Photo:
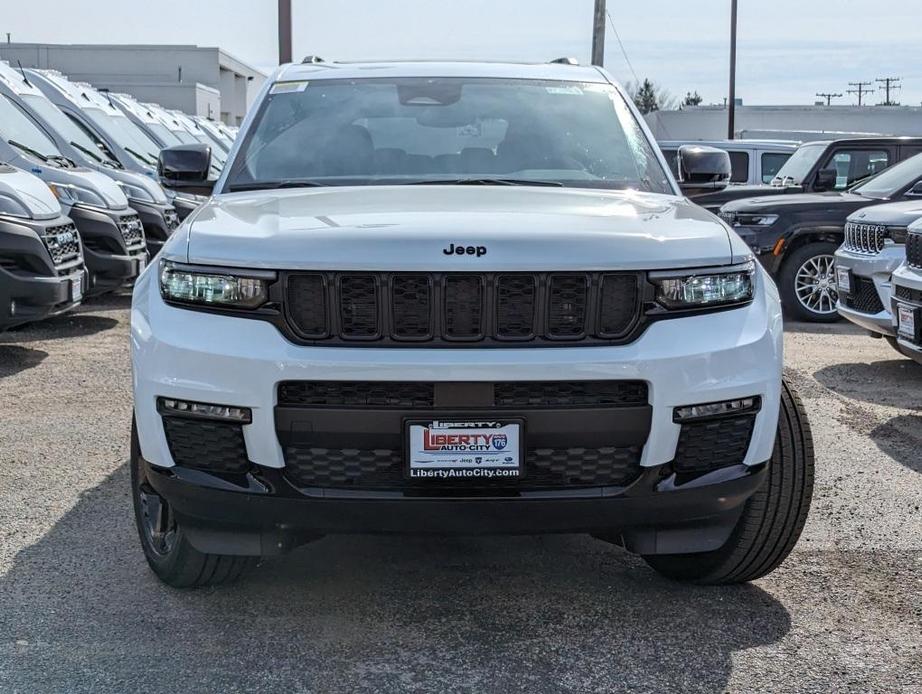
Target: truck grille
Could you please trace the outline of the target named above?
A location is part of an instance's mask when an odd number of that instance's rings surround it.
[[[180,222],[179,217],[175,209],[170,208],[163,211],[163,215],[166,226],[169,231],[173,231],[179,226]]]
[[[137,215],[129,215],[123,217],[119,220],[118,225],[128,250],[132,251],[145,247],[145,241],[142,222]]]
[[[906,253],[907,264],[916,268],[922,268],[922,233],[910,233],[907,238]]]
[[[845,235],[844,248],[852,252],[873,255],[879,254],[884,249],[884,241],[887,236],[886,228],[881,225],[862,224],[849,222],[845,227]]]
[[[416,343],[449,343],[453,346],[488,343],[498,346],[514,346],[522,343],[625,342],[639,324],[641,305],[641,275],[632,273],[330,273],[289,273],[285,286],[286,320],[297,339],[314,343],[337,342],[412,345]]]
[[[882,312],[884,308],[876,288],[873,281],[867,278],[855,276],[853,274],[853,285],[851,293],[844,297],[844,302],[847,307],[856,311],[867,314],[876,314]]]
[[[72,264],[80,258],[80,237],[74,224],[67,224],[47,228],[41,235],[42,240],[49,252],[55,267],[58,268]]]

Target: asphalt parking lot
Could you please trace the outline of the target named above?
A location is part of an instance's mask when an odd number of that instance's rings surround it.
[[[265,563],[241,584],[214,590],[178,592],[159,585],[144,563],[132,523],[126,462],[131,402],[127,327],[129,298],[113,297],[84,306],[79,312],[0,336],[0,691],[488,691],[922,691],[922,368],[844,323],[832,326],[788,325],[787,367],[809,410],[818,454],[817,488],[806,531],[791,557],[777,572],[749,586],[698,589],[669,582],[620,549],[582,536],[447,539],[331,537]]]

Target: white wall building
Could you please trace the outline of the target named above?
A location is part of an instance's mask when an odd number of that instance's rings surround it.
[[[20,61],[23,67],[50,68],[59,70],[71,80],[88,82],[97,88],[129,93],[144,102],[153,102],[188,113],[207,117],[233,125],[239,125],[266,76],[219,48],[188,45],[72,45],[28,43],[0,43],[0,57],[14,66]]]

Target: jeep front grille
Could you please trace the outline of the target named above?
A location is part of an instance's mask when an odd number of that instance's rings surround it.
[[[886,228],[881,225],[861,224],[849,222],[845,227],[845,235],[844,248],[852,252],[872,255],[879,254],[883,249],[886,236]]]
[[[913,267],[922,269],[922,233],[910,233],[907,238],[906,253],[907,264]]]
[[[137,215],[129,215],[123,217],[119,220],[118,225],[128,250],[133,251],[145,248],[145,241],[142,222]]]
[[[75,264],[80,258],[80,238],[75,225],[71,223],[47,228],[41,235],[42,240],[48,251],[56,269]]]
[[[438,342],[458,346],[487,343],[496,346],[515,346],[522,343],[625,342],[640,322],[642,275],[635,273],[574,272],[548,273],[289,273],[285,279],[286,319],[293,333],[301,340],[318,343],[333,342],[396,344],[402,346]]]

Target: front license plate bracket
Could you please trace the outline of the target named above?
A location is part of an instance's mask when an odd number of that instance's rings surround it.
[[[404,420],[405,459],[405,476],[411,480],[449,483],[476,480],[488,481],[521,479],[524,475],[525,421],[520,418],[500,418],[467,414],[458,416],[440,414],[437,418]]]

